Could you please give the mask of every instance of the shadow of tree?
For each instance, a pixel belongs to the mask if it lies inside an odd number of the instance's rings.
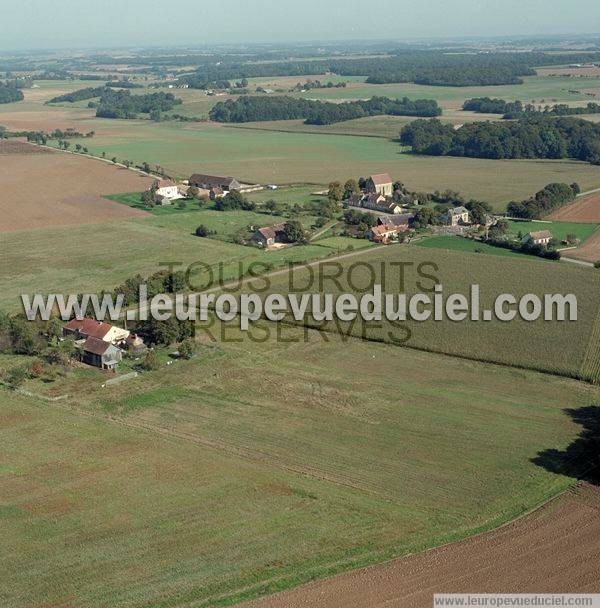
[[[574,409],[565,409],[565,413],[570,416],[572,420],[583,427],[578,437],[563,451],[555,449],[548,449],[540,452],[531,462],[542,467],[551,472],[568,476],[582,481],[586,481],[595,485],[600,485],[600,406],[593,405]]]

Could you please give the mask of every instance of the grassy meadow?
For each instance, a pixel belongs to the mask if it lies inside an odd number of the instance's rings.
[[[393,141],[374,137],[282,132],[228,127],[214,124],[152,123],[148,121],[119,121],[120,134],[111,133],[116,121],[108,121],[111,131],[106,132],[98,125],[97,135],[85,143],[93,154],[128,159],[137,163],[148,162],[161,165],[184,179],[196,171],[232,175],[245,182],[285,184],[298,183],[327,184],[331,181],[386,171],[412,189],[422,191],[453,189],[461,192],[468,198],[477,198],[489,201],[500,211],[511,200],[522,200],[550,182],[579,182],[584,191],[600,186],[600,175],[597,168],[585,163],[573,161],[494,160],[420,156],[403,153],[399,145]]]
[[[599,224],[586,224],[570,222],[550,221],[539,222],[517,221],[509,221],[509,234],[517,235],[520,233],[524,235],[530,232],[544,230],[549,230],[555,238],[561,241],[565,240],[568,235],[574,235],[583,243],[600,228]]]
[[[189,203],[189,209],[181,210],[174,208],[156,209],[156,214],[143,218],[87,226],[23,231],[2,234],[3,265],[0,271],[0,310],[12,311],[21,310],[20,293],[94,293],[100,290],[111,290],[126,279],[139,273],[146,276],[165,268],[161,264],[175,262],[182,268],[195,263],[206,265],[191,271],[190,277],[194,285],[202,286],[209,282],[235,279],[244,274],[252,263],[261,263],[262,269],[284,267],[289,263],[319,259],[362,244],[352,238],[338,237],[331,241],[324,239],[306,245],[265,252],[257,248],[233,243],[232,238],[237,231],[250,225],[263,226],[285,221],[286,217],[237,211],[221,212],[209,208],[201,209],[195,203]],[[209,238],[196,237],[194,231],[201,223],[217,233]],[[308,229],[316,218],[307,214],[299,219]],[[91,233],[108,236],[90,239]],[[128,195],[133,202],[138,197]]]
[[[137,607],[222,606],[335,573],[454,540],[498,525],[528,511],[572,483],[530,461],[545,449],[565,449],[580,431],[563,410],[598,402],[598,390],[573,381],[355,340],[343,343],[334,335],[326,342],[318,333],[287,327],[286,341],[251,342],[232,327],[222,340],[219,325],[209,329],[217,341],[199,337],[199,355],[115,387],[101,388],[103,373],[96,371],[67,388],[68,400],[50,403],[20,396],[2,389],[0,490],[4,499],[0,511],[4,535],[0,553],[3,566],[2,605],[56,605]]]

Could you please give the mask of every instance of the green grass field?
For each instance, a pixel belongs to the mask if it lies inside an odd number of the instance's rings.
[[[198,356],[118,386],[101,389],[102,373],[82,381],[66,402],[49,403],[19,396],[1,389],[0,472],[4,606],[63,605],[131,607],[222,606],[316,578],[445,543],[498,525],[531,509],[566,487],[572,480],[549,472],[530,462],[542,449],[565,449],[580,431],[563,410],[598,402],[598,390],[575,382],[367,342],[325,342],[313,331],[304,343],[301,330],[289,329],[288,342],[233,342],[240,334],[231,327],[228,341],[202,346]]]
[[[374,137],[282,132],[231,128],[209,124],[152,123],[147,121],[109,121],[112,125],[97,125],[97,136],[85,142],[92,153],[99,156],[104,151],[107,157],[126,158],[140,164],[145,161],[162,166],[182,177],[187,177],[195,171],[233,175],[248,183],[303,183],[326,184],[335,179],[343,181],[349,178],[386,171],[416,191],[431,191],[449,188],[461,191],[465,196],[488,200],[501,211],[509,200],[524,199],[550,182],[579,182],[584,190],[600,186],[600,177],[594,167],[585,163],[570,161],[501,161],[443,157],[425,157],[402,153],[399,145],[392,141]],[[113,131],[116,122],[119,129],[118,135]],[[330,159],[326,164],[322,158]]]
[[[473,253],[513,258],[530,261],[538,261],[542,262],[547,261],[540,258],[534,258],[531,256],[526,256],[517,252],[492,246],[484,243],[456,236],[430,236],[415,242],[414,244],[421,247]]]
[[[94,293],[102,289],[109,291],[128,278],[139,273],[146,277],[162,268],[161,263],[177,262],[183,268],[190,264],[200,262],[209,266],[214,279],[231,280],[246,272],[250,265],[257,262],[274,268],[286,266],[290,262],[303,262],[326,257],[357,243],[355,239],[340,237],[330,245],[325,241],[266,252],[256,248],[229,243],[231,236],[241,228],[254,224],[262,226],[284,221],[286,217],[246,212],[220,212],[209,209],[185,211],[172,208],[145,218],[87,226],[15,232],[2,234],[2,249],[5,263],[0,270],[0,310],[13,311],[21,309],[20,293]],[[208,271],[198,269],[190,273],[195,285],[205,285],[209,278]],[[218,233],[212,238],[198,238],[193,233],[201,223]],[[93,246],[89,245],[91,229],[110,236],[93,239]],[[310,227],[316,218],[307,215],[300,218],[306,228]]]
[[[396,245],[367,252],[333,267],[325,261],[319,269],[294,269],[293,283],[286,277],[274,277],[269,288],[274,293],[299,292],[342,293],[372,291],[372,284],[381,284],[385,293],[396,294],[404,292],[410,295],[432,289],[434,279],[442,285],[445,296],[458,293],[469,297],[471,284],[479,284],[482,310],[493,308],[493,302],[499,294],[511,294],[518,298],[526,294],[536,294],[543,299],[544,294],[574,294],[577,298],[578,320],[548,323],[543,318],[530,322],[518,318],[509,323],[497,320],[452,322],[448,320],[417,322],[412,320],[395,324],[385,321],[368,323],[357,320],[354,324],[340,321],[316,323],[309,315],[305,319],[306,323],[332,331],[364,336],[372,340],[400,343],[409,347],[509,365],[534,369],[597,381],[600,377],[591,363],[600,353],[599,344],[590,337],[599,312],[597,295],[600,285],[600,277],[593,270],[530,259],[526,256],[502,256],[410,245]],[[404,279],[398,264],[405,265]],[[424,278],[419,269],[434,278]],[[336,282],[326,276],[339,275]]]
[[[523,235],[533,231],[547,230],[551,231],[554,237],[560,241],[566,240],[567,235],[574,234],[583,243],[600,228],[599,224],[586,224],[567,222],[531,222],[509,221],[509,233],[515,235],[522,233]]]

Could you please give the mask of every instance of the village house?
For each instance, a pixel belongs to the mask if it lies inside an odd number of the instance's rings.
[[[252,241],[260,246],[267,248],[272,246],[277,243],[285,242],[285,234],[284,229],[285,223],[275,224],[275,225],[258,229],[252,237]]]
[[[445,225],[453,227],[470,223],[470,214],[468,210],[462,206],[449,209],[444,216]]]
[[[89,337],[84,341],[76,342],[76,347],[79,348],[81,361],[87,364],[106,370],[115,371],[119,362],[122,360],[122,351],[115,345],[98,338],[93,337]]]
[[[193,174],[188,181],[190,186],[194,186],[209,191],[219,189],[225,193],[234,190],[241,190],[242,187],[240,183],[232,177],[217,176],[202,174]]]
[[[413,214],[407,213],[402,214],[397,214],[393,215],[381,216],[378,219],[378,224],[383,225],[392,225],[398,227],[403,227],[408,228],[413,217]]]
[[[393,192],[393,182],[389,174],[385,173],[381,174],[376,174],[369,177],[366,182],[365,189],[367,192],[376,193],[385,196],[392,196]]]
[[[118,344],[126,340],[131,335],[129,331],[113,325],[86,317],[80,320],[74,319],[68,322],[63,328],[63,336],[77,340],[85,340],[88,338],[93,338],[101,340],[107,343]]]
[[[373,242],[386,244],[397,237],[401,233],[407,230],[409,226],[395,226],[391,224],[383,224],[375,226],[370,229],[369,236]]]
[[[525,235],[522,240],[522,243],[526,243],[530,244],[547,246],[552,240],[553,236],[551,232],[547,230],[531,232]]]
[[[172,201],[183,198],[178,186],[173,181],[164,179],[158,179],[154,181],[152,188],[155,192],[155,200],[162,205],[166,205],[171,204]]]
[[[385,207],[386,199],[383,195],[375,193],[370,193],[362,196],[361,206],[364,208],[379,211]]]
[[[392,214],[401,214],[404,210],[400,205],[392,201],[389,201],[385,196],[375,193],[369,193],[365,194],[353,194],[345,201],[349,206],[371,210],[381,213]]]

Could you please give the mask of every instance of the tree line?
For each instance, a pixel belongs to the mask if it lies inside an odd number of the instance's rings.
[[[400,141],[402,145],[411,146],[414,153],[441,156],[452,156],[497,159],[531,159],[535,158],[550,159],[572,158],[600,165],[600,125],[581,119],[569,117],[555,117],[539,115],[524,117],[511,122],[488,122],[468,123],[457,129],[436,119],[414,121],[400,131]]]
[[[374,97],[367,101],[357,101],[338,104],[284,96],[261,97],[257,96],[248,96],[215,104],[209,113],[210,119],[216,122],[235,123],[278,120],[304,119],[306,124],[325,125],[367,116],[384,115],[415,116],[428,117],[440,115],[442,111],[435,100],[427,100],[391,99],[383,97]]]
[[[522,77],[535,75],[534,67],[565,63],[599,61],[600,53],[589,52],[571,55],[536,52],[518,53],[514,52],[487,53],[474,51],[459,53],[448,53],[443,50],[419,50],[411,49],[398,51],[383,57],[359,58],[342,58],[331,60],[275,61],[262,63],[253,61],[241,62],[227,58],[218,62],[208,62],[199,66],[194,74],[184,76],[179,80],[194,88],[211,88],[210,83],[216,83],[254,77],[302,76],[326,73],[333,73],[345,76],[367,76],[367,82],[375,84],[405,82],[436,86],[483,86],[522,83]]]
[[[572,201],[580,192],[580,186],[576,183],[571,184],[559,183],[550,183],[532,197],[528,199],[518,202],[514,201],[509,203],[507,210],[508,215],[516,218],[529,219],[540,219],[565,204]]]
[[[532,104],[524,104],[518,100],[514,102],[508,102],[502,99],[484,97],[479,98],[473,98],[465,101],[462,109],[472,111],[478,113],[486,113],[501,114],[504,119],[514,119],[522,117],[524,115],[531,115],[538,114],[546,116],[565,116],[591,114],[595,114],[600,113],[600,104],[593,102],[589,102],[585,106],[573,107],[566,104],[562,104],[546,105],[543,107]]]

